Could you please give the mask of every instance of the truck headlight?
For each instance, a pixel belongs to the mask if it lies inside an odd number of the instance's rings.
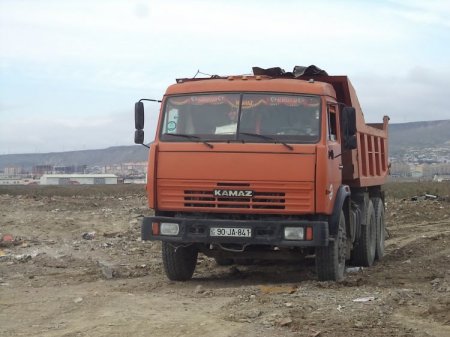
[[[160,231],[161,235],[169,235],[174,236],[179,234],[179,224],[177,223],[169,223],[161,222],[160,227]]]
[[[284,230],[284,238],[287,240],[304,240],[304,228],[302,227],[285,227]]]

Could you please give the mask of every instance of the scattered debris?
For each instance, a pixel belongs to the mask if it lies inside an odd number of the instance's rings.
[[[15,237],[13,235],[9,234],[5,234],[1,235],[0,233],[0,247],[7,247],[16,246],[22,244],[22,242],[21,238]]]
[[[102,234],[104,235],[103,236],[107,238],[112,238],[121,237],[122,235],[122,233],[120,232],[106,232]]]
[[[82,234],[82,238],[86,240],[93,240],[95,238],[96,232],[85,232]]]
[[[111,279],[114,277],[115,273],[112,265],[106,262],[100,261],[97,262],[97,263],[101,270],[102,274],[103,275],[105,279]]]
[[[33,256],[29,254],[19,254],[21,255],[16,255],[15,254],[14,259],[20,262],[26,262],[31,260]]]
[[[312,335],[311,333],[310,337],[317,337],[321,335],[321,331],[318,331],[311,329]]]
[[[201,294],[205,292],[205,290],[204,290],[202,285],[197,285],[194,292],[197,294]]]
[[[423,194],[425,195],[415,196],[411,197],[410,200],[413,201],[433,200],[440,200],[440,197],[436,195],[428,194]]]
[[[72,301],[77,304],[82,302],[83,300],[83,298],[81,297],[77,297],[79,298],[76,298]]]
[[[286,326],[288,326],[293,322],[291,318],[289,317],[285,317],[287,318],[283,318],[276,321],[276,324],[281,327]]]
[[[14,240],[13,236],[10,234],[5,234],[2,236],[2,240],[0,241],[5,242],[13,242]]]
[[[363,271],[363,267],[348,267],[350,268],[346,268],[346,273],[356,273],[362,271]]]
[[[354,299],[353,302],[365,302],[374,301],[375,299],[375,297],[374,296],[370,296],[368,297],[363,297]]]

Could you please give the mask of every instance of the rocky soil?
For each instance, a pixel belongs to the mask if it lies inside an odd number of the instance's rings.
[[[0,192],[0,282],[0,336],[275,336],[450,336],[450,203],[445,200],[417,200],[388,198],[386,211],[388,227],[387,256],[371,268],[350,268],[343,283],[317,282],[313,261],[307,260],[301,263],[264,263],[248,266],[218,267],[212,259],[201,257],[192,281],[179,283],[168,281],[163,272],[159,243],[140,242],[140,218],[149,214],[143,188],[116,188],[112,190],[84,190],[78,188],[61,191],[40,189]]]

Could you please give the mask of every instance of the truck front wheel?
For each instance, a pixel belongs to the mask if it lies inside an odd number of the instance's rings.
[[[198,254],[198,250],[194,245],[184,246],[174,246],[173,244],[166,242],[162,242],[162,256],[164,268],[166,274],[169,279],[173,281],[185,281],[191,279],[196,266]]]
[[[333,241],[329,242],[328,246],[316,248],[316,267],[319,281],[328,281],[326,280],[338,281],[342,280],[344,276],[346,253],[346,243],[347,245],[345,217],[343,212],[341,210],[339,222],[338,232]]]

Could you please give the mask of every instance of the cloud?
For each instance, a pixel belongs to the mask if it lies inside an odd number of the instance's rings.
[[[450,23],[448,19],[450,15],[450,3],[446,1],[436,0],[429,0],[425,1],[415,0],[391,0],[390,2],[396,6],[396,8],[388,9],[393,13],[416,24],[427,25],[433,25],[442,26],[447,28],[450,27]]]
[[[409,70],[406,74],[376,75],[373,74],[369,75],[355,77],[354,84],[358,93],[359,99],[365,113],[366,121],[371,122],[381,122],[382,115],[390,115],[392,123],[397,123],[414,121],[435,120],[449,119],[447,104],[448,89],[450,86],[450,71],[444,72],[431,68],[422,66],[418,66]]]
[[[123,112],[97,117],[59,118],[45,118],[33,117],[20,119],[12,118],[5,123],[0,123],[0,154],[63,151],[99,148],[122,145],[133,145],[134,123],[133,116],[128,112]],[[146,125],[146,141],[151,141],[154,137],[157,119],[156,106],[148,106],[147,110]]]
[[[132,109],[134,101],[140,98],[160,98],[168,85],[173,84],[175,78],[192,77],[199,68],[203,72],[222,75],[249,73],[252,66],[280,66],[288,71],[295,65],[315,64],[332,74],[349,76],[355,86],[368,120],[378,122],[383,114],[390,114],[394,122],[446,118],[446,89],[450,83],[448,18],[450,14],[450,3],[443,1],[396,0],[371,2],[353,1],[336,2],[287,0],[282,2],[261,0],[195,1],[165,0],[128,2],[119,0],[104,1],[0,0],[0,116],[0,150],[34,151],[35,147],[43,151],[64,147],[68,149],[80,148],[84,143],[89,148],[126,143],[132,139]],[[10,116],[19,116],[23,122],[19,123]],[[11,130],[21,129],[20,138]],[[156,123],[149,120],[149,127]]]

